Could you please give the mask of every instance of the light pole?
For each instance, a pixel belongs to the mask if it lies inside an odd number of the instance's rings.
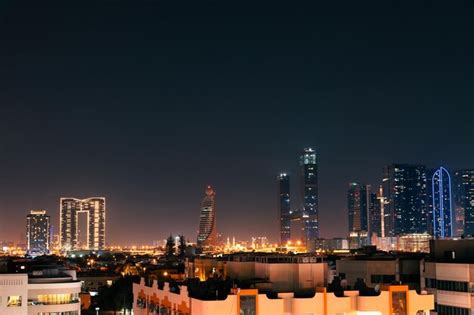
[[[99,314],[100,307],[96,307],[95,309],[96,311],[96,315],[100,315]]]

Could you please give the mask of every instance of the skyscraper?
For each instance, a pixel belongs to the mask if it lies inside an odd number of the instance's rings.
[[[300,158],[300,159],[302,190],[303,210],[302,217],[305,221],[305,233],[307,250],[311,251],[314,250],[314,242],[319,236],[319,230],[318,187],[318,177],[317,156],[315,151],[311,148],[305,148]]]
[[[207,186],[205,194],[206,194],[201,204],[200,214],[199,233],[197,239],[197,245],[200,247],[204,247],[213,246],[217,245],[217,237],[216,218],[215,197],[215,193],[211,186]]]
[[[382,221],[381,206],[381,202],[378,197],[377,193],[372,192],[370,185],[367,186],[368,204],[368,234],[370,238],[374,233],[379,237],[383,236],[382,235],[381,226]]]
[[[427,221],[428,217],[426,201],[427,199],[427,182],[425,166],[421,165],[403,164],[392,164],[384,168],[383,182],[384,214],[384,226],[385,236],[395,236],[413,233],[424,233],[428,231]]]
[[[65,198],[60,198],[60,234],[61,248],[64,250],[78,250],[79,228],[79,214],[83,212],[86,216],[87,223],[87,249],[92,250],[101,250],[105,249],[106,226],[106,203],[104,197],[92,197],[87,199]]]
[[[367,190],[366,185],[353,182],[349,184],[349,187],[347,195],[348,207],[348,213],[349,233],[356,232],[368,232],[367,216],[368,212],[367,197]]]
[[[50,216],[46,214],[46,210],[31,210],[29,215],[27,215],[27,225],[26,229],[27,247],[27,251],[29,255],[37,256],[42,255],[48,254],[50,251]]]
[[[280,244],[286,244],[290,240],[291,236],[291,222],[290,199],[290,178],[288,174],[284,173],[280,173],[277,178],[278,184],[278,204],[280,231]]]
[[[455,172],[454,179],[455,177],[455,199],[456,217],[463,217],[463,221],[464,225],[463,230],[463,234],[466,236],[474,237],[474,170],[460,170]]]
[[[430,231],[433,236],[437,238],[452,237],[452,214],[451,179],[449,172],[443,167],[439,167],[433,174],[430,181],[431,183],[431,190],[430,223],[432,227]]]

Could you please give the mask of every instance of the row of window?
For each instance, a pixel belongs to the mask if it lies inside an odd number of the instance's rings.
[[[437,303],[436,308],[438,315],[470,315],[470,310],[466,308],[462,308],[438,304]]]
[[[426,278],[425,281],[426,287],[436,289],[449,291],[464,292],[469,292],[469,286],[468,282],[453,281],[441,280]]]

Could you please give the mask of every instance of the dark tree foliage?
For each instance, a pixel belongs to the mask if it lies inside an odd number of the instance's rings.
[[[116,312],[123,309],[132,309],[133,305],[133,293],[132,284],[140,281],[140,276],[126,276],[118,280],[110,287],[105,287],[100,290],[98,297],[94,304],[93,302],[90,309],[93,310],[98,306],[101,310],[108,311],[112,311]]]

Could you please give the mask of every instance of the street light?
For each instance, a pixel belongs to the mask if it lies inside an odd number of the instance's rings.
[[[100,307],[96,307],[95,309],[96,311],[96,315],[100,315],[99,314]]]

